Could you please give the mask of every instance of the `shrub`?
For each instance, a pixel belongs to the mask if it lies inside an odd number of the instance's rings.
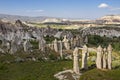
[[[54,54],[50,54],[49,57],[50,60],[56,60],[57,58],[58,57]]]

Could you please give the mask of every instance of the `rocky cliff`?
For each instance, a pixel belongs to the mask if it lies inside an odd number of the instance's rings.
[[[120,24],[120,15],[106,15],[108,16],[104,16],[97,20],[103,21],[104,24]]]

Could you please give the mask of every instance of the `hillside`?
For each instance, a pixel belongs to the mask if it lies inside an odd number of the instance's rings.
[[[1,14],[0,15],[0,19],[3,19],[1,20],[6,21],[15,22],[15,20],[19,20],[18,19],[22,21],[33,22],[40,22],[46,19],[46,18],[50,18],[48,17],[43,16],[35,17],[23,16],[15,15]]]
[[[29,61],[30,62],[16,63],[9,63],[11,64],[7,63],[9,64],[0,63],[0,80],[58,80],[52,76],[56,73],[65,69],[67,69],[71,68],[72,64],[72,62],[70,61],[61,61],[49,62],[51,61],[47,62],[39,62],[41,61],[37,62]]]
[[[105,24],[120,24],[120,15],[108,15],[104,16],[97,20],[103,21]]]
[[[95,20],[90,20],[78,19],[80,20],[76,19],[67,19],[61,18],[51,17],[43,16],[33,17],[27,16],[13,15],[4,14],[0,14],[0,19],[4,22],[14,22],[19,19],[20,20],[24,22],[37,23],[53,23],[51,24],[56,23],[61,23],[68,24],[79,25],[83,24],[89,26],[91,23],[91,25],[95,25],[96,27],[96,24],[120,24],[120,15],[107,15],[102,17]]]

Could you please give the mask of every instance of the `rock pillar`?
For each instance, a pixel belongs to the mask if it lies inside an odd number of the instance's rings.
[[[106,69],[107,67],[107,49],[105,47],[103,50],[103,69]]]
[[[76,74],[80,74],[79,65],[79,49],[76,47],[73,52],[73,70]]]
[[[58,42],[56,38],[53,43],[54,43],[54,49],[57,53],[58,51]]]
[[[110,69],[111,71],[112,67],[112,46],[110,44],[107,49],[108,51],[108,57],[107,61],[108,65],[108,69]]]
[[[88,49],[86,45],[84,45],[82,51],[82,68],[84,69],[88,69],[87,62]]]
[[[60,57],[63,58],[63,54],[62,47],[63,49],[62,41],[59,41],[59,49]]]
[[[101,46],[100,45],[97,49],[97,57],[96,62],[96,66],[98,69],[102,69],[102,56],[103,50]]]

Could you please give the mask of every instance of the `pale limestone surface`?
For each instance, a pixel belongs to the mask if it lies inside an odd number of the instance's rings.
[[[58,42],[56,38],[53,43],[54,45],[54,49],[57,53],[58,51]]]
[[[97,57],[96,62],[96,66],[98,69],[102,69],[102,58],[103,50],[101,46],[100,45],[97,49]]]
[[[103,61],[103,69],[106,69],[107,67],[107,49],[105,47],[103,50],[103,59],[102,57]]]
[[[62,47],[63,49],[62,41],[59,41],[59,49],[60,57],[63,58],[63,50]]]
[[[73,70],[76,74],[80,74],[79,65],[79,49],[76,47],[73,52]]]
[[[65,49],[68,50],[70,49],[70,46],[69,41],[65,35],[63,40]]]
[[[88,69],[87,62],[88,49],[89,48],[85,45],[84,44],[82,51],[82,66],[81,67],[85,69]]]
[[[108,53],[108,61],[107,59],[108,63],[107,61],[108,65],[108,69],[110,69],[111,71],[112,67],[112,47],[109,43],[108,49],[107,47]]]

